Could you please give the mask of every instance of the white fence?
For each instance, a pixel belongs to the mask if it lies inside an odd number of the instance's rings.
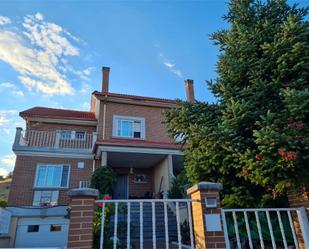
[[[226,247],[228,249],[235,248],[239,249],[244,248],[260,248],[265,249],[272,248],[277,249],[281,248],[288,249],[294,248],[299,249],[299,241],[303,239],[305,247],[309,249],[309,228],[307,215],[305,208],[270,208],[266,209],[222,209],[223,221],[224,223]],[[299,224],[299,232],[296,228],[296,224]]]
[[[101,233],[100,240],[100,249],[106,248],[104,246],[107,240],[112,240],[113,248],[117,248],[120,236],[118,233],[119,223],[120,219],[126,219],[126,248],[131,248],[132,243],[136,243],[135,245],[140,249],[153,247],[153,249],[160,248],[167,248],[165,249],[176,248],[180,249],[187,248],[194,249],[194,245],[193,228],[191,212],[191,199],[138,199],[136,200],[98,200],[97,203],[102,203]],[[182,204],[185,203],[187,207],[187,223],[189,227],[189,236],[190,238],[189,245],[184,245],[182,239],[181,219],[180,214],[180,204]],[[174,222],[172,219],[172,213],[169,207],[171,203],[175,204],[176,210],[175,225],[170,223]],[[111,225],[108,227],[113,229],[113,234],[108,238],[104,238],[104,235],[108,236],[105,230],[108,226],[107,222]],[[110,220],[107,221],[106,212],[109,207],[114,214],[110,216]],[[138,234],[134,236],[132,233],[132,224],[137,225]],[[119,210],[124,208],[120,205],[124,205],[125,209],[123,213]],[[171,227],[176,227],[176,231],[171,231]],[[175,234],[175,238],[173,240],[171,232]],[[159,238],[161,233],[162,235],[161,239]],[[164,235],[162,234],[164,230]]]

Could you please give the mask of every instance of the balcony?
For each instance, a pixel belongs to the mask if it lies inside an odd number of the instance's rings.
[[[97,132],[89,133],[85,133],[82,138],[72,138],[62,137],[60,131],[48,131],[28,130],[24,130],[18,127],[16,130],[16,134],[14,143],[13,148],[14,151],[24,150],[45,151],[78,152],[92,152],[92,150],[97,138]]]

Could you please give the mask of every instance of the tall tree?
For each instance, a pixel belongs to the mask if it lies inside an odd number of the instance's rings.
[[[172,136],[182,136],[182,143],[188,143],[185,150],[185,166],[189,180],[193,183],[204,180],[216,181],[224,183],[223,202],[224,206],[268,206],[280,201],[287,189],[300,183],[309,184],[309,75],[309,34],[308,23],[305,19],[309,8],[300,8],[296,5],[290,6],[283,0],[260,1],[256,0],[232,0],[229,4],[229,10],[224,19],[230,23],[230,29],[222,30],[210,35],[220,50],[217,66],[218,78],[207,82],[208,87],[217,98],[217,103],[213,104],[198,102],[192,104],[185,102],[179,101],[179,108],[166,112],[166,119],[168,128]]]

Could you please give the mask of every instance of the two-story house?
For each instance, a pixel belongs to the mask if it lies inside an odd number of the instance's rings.
[[[179,146],[169,137],[164,122],[164,111],[171,108],[177,108],[175,100],[128,95],[109,92],[109,68],[103,66],[102,73],[102,90],[93,92],[91,98],[91,106],[89,112],[39,107],[35,107],[24,111],[19,114],[26,121],[26,129],[17,128],[13,149],[16,156],[16,161],[7,209],[11,212],[13,218],[11,224],[9,246],[26,247],[45,245],[48,239],[48,246],[66,246],[68,227],[67,213],[68,203],[67,191],[71,188],[88,187],[92,173],[98,167],[111,166],[117,175],[117,183],[114,191],[113,198],[123,199],[128,198],[148,198],[159,197],[161,193],[165,193],[170,189],[172,179],[183,169],[183,157]],[[193,80],[185,80],[188,101],[194,101]]]

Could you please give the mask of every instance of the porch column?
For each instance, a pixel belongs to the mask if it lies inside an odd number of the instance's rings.
[[[102,167],[106,167],[107,165],[107,152],[105,151],[104,150],[101,154],[101,165]]]
[[[191,199],[195,201],[192,202],[192,214],[193,226],[195,241],[195,249],[226,249],[225,241],[224,232],[224,227],[220,205],[220,196],[219,194],[222,189],[222,184],[218,183],[204,182],[200,182],[187,190],[188,195],[191,195]],[[210,207],[206,207],[206,200],[211,200],[217,204]]]
[[[167,158],[168,160],[168,189],[170,189],[171,188],[173,179],[175,178],[173,168],[173,164],[172,155],[169,154]]]

